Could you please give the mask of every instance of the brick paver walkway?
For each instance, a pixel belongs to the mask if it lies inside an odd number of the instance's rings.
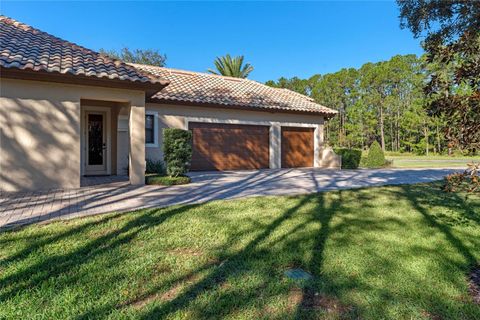
[[[113,177],[88,179],[82,182],[85,187],[72,190],[56,190],[44,192],[29,192],[12,194],[0,193],[0,230],[39,222],[72,218],[110,212],[123,212],[152,207],[162,207],[176,204],[199,203],[211,200],[264,195],[285,195],[310,193],[327,190],[342,189],[391,184],[399,184],[425,182],[442,179],[445,175],[454,171],[453,169],[401,169],[359,170],[289,169],[275,170],[244,171],[234,172],[212,172],[192,173],[192,183],[188,185],[167,187],[157,186],[131,186],[123,177]]]

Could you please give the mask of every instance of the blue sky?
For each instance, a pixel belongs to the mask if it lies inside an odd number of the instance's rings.
[[[308,77],[314,74],[334,72],[346,67],[359,67],[364,63],[385,60],[396,54],[421,54],[420,40],[414,39],[409,30],[400,30],[397,5],[394,1],[374,2],[161,2],[10,2],[2,1],[0,9],[1,13],[62,38],[95,50],[100,48],[119,49],[124,46],[131,48],[151,48],[158,49],[167,55],[167,67],[201,71],[213,67],[214,57],[226,54],[243,55],[255,68],[250,77],[261,82],[282,77]]]

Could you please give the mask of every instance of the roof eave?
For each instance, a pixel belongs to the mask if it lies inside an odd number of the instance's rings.
[[[318,111],[299,110],[289,109],[291,110],[286,109],[270,108],[266,107],[250,106],[230,104],[210,103],[169,99],[149,97],[146,101],[150,103],[165,104],[169,104],[186,106],[203,107],[214,108],[233,109],[242,110],[257,111],[273,113],[305,114],[310,115],[320,115],[328,119],[336,115],[336,113],[331,114],[326,112]]]
[[[76,75],[66,73],[39,71],[35,71],[26,69],[8,68],[0,66],[0,78],[7,78],[25,80],[42,81],[71,84],[96,86],[146,91],[145,92],[148,99],[160,91],[171,82],[160,78],[158,83],[123,80],[119,79],[99,78],[94,76]]]

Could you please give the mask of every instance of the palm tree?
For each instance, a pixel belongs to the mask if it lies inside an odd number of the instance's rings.
[[[208,69],[208,72],[214,74],[233,77],[242,78],[247,78],[251,71],[255,70],[249,63],[245,63],[245,65],[243,65],[244,56],[238,56],[233,58],[228,54],[222,57],[217,57],[214,62],[214,64],[217,70]]]

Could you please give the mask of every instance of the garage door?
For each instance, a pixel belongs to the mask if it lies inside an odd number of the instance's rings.
[[[269,168],[269,126],[221,124],[190,122],[189,127],[193,134],[193,152],[192,157],[191,170],[231,170],[252,169]]]
[[[304,167],[313,167],[314,155],[314,128],[286,127],[282,127],[281,160],[283,168]]]

